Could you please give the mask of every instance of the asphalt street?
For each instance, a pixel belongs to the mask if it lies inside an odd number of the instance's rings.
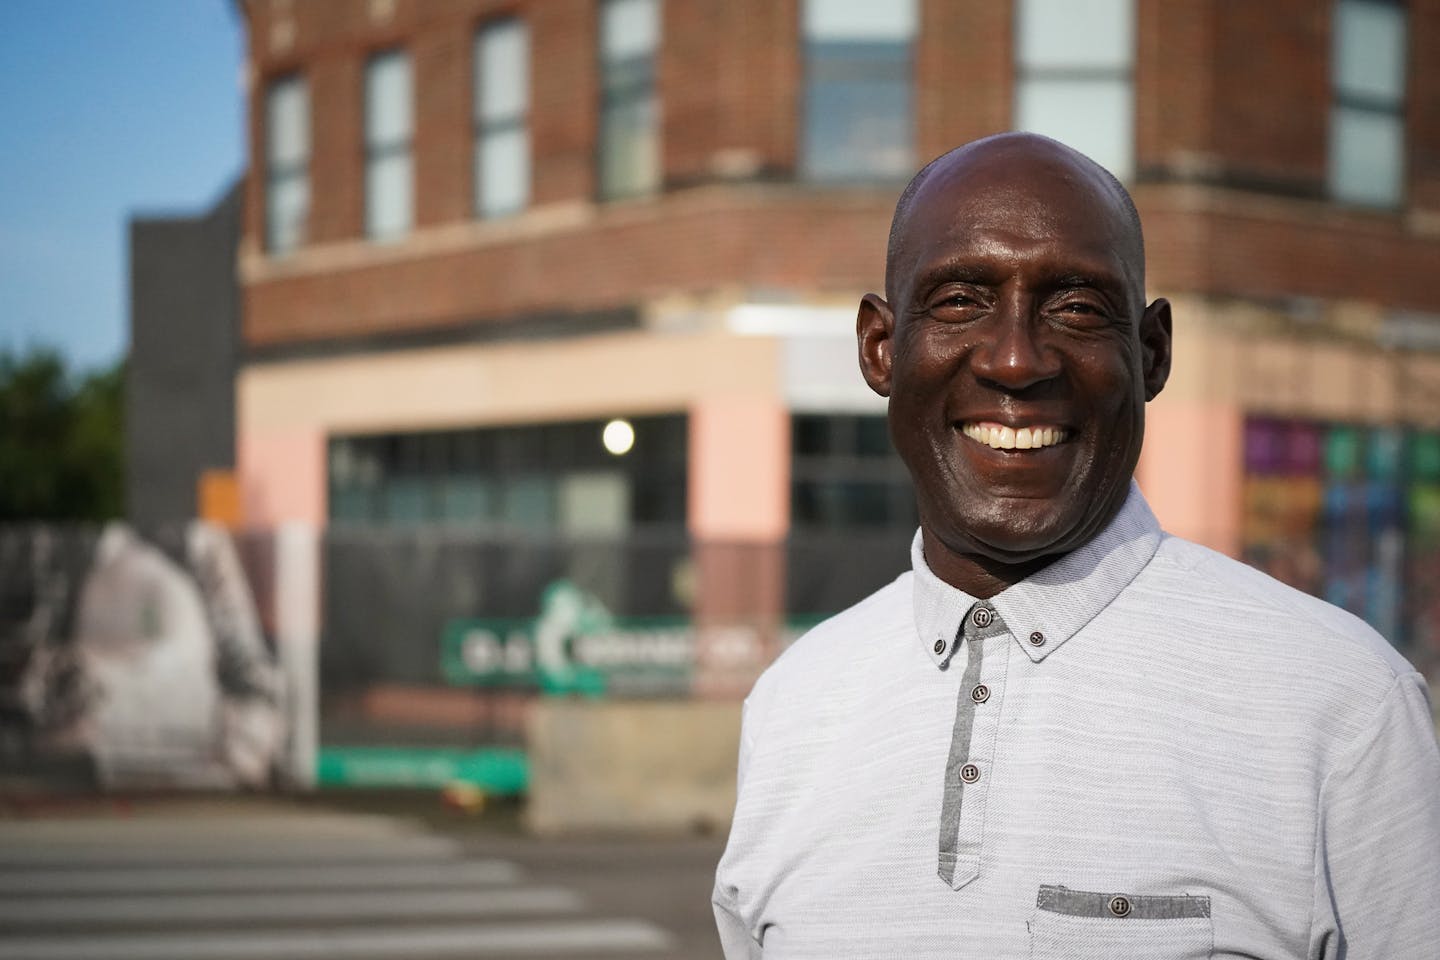
[[[506,816],[475,819],[442,814],[435,799],[411,800],[408,805],[277,801],[264,799],[210,798],[33,812],[0,820],[0,958],[7,960],[306,960],[476,957],[500,960],[634,957],[638,960],[721,960],[709,906],[711,876],[723,844],[716,838],[630,838],[538,839],[526,835]]]

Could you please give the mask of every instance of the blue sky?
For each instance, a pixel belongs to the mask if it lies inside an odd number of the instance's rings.
[[[200,213],[219,198],[243,167],[242,24],[232,0],[0,0],[0,348],[56,347],[80,370],[111,363],[123,355],[128,337],[128,220],[133,214]]]

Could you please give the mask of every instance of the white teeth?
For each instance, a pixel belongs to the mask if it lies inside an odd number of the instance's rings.
[[[1061,427],[1028,427],[1014,428],[992,423],[968,423],[963,425],[962,431],[968,438],[996,449],[1040,449],[1058,444],[1067,438],[1067,432]]]

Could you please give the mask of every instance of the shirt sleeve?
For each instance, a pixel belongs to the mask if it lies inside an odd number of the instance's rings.
[[[1322,786],[1317,834],[1315,907],[1310,954],[1311,958],[1386,958],[1412,960],[1434,956],[1440,930],[1440,820],[1440,750],[1424,681],[1417,673],[1399,677],[1384,700],[1369,731],[1343,753]]]
[[[731,834],[725,855],[721,859],[712,898],[712,903],[724,957],[728,960],[763,960],[763,948],[751,935],[747,926],[739,915],[735,901],[735,887],[724,880],[731,854],[737,846],[737,831],[742,828],[737,817],[732,825]],[[737,812],[751,754],[754,722],[752,716],[751,699],[747,699],[742,708],[742,719],[737,770]]]
[[[735,913],[718,886],[712,900],[719,935],[725,960],[763,960],[763,951],[761,945],[752,938],[744,923]]]

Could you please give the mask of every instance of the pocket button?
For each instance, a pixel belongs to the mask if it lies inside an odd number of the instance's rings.
[[[1111,913],[1117,917],[1125,917],[1129,915],[1132,909],[1131,904],[1127,897],[1118,895],[1110,899],[1108,906]]]

